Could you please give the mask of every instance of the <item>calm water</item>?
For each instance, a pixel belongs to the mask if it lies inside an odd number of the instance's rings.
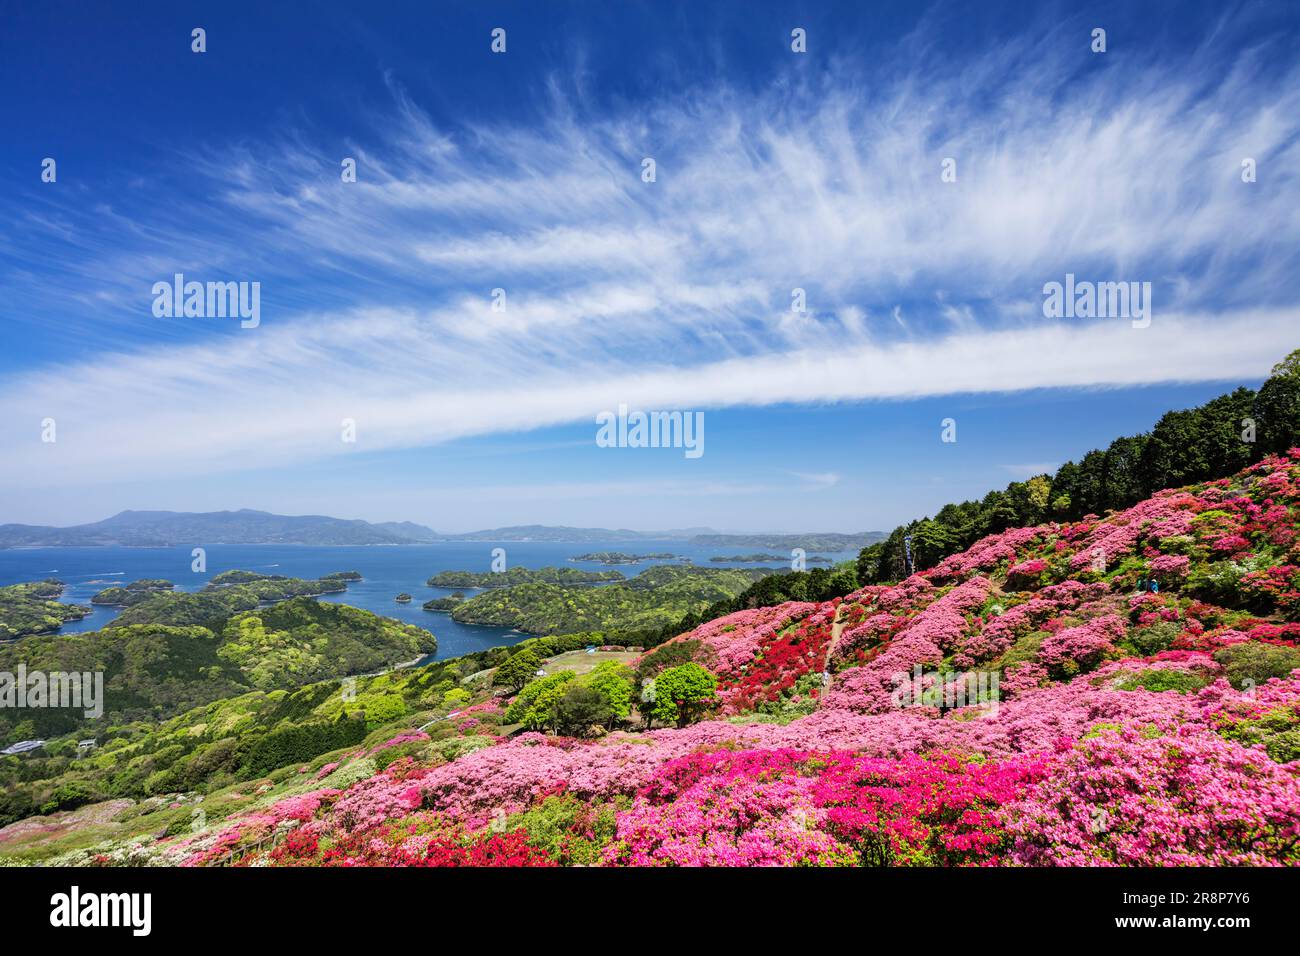
[[[736,567],[760,565],[716,564],[707,560],[714,555],[768,552],[757,548],[700,548],[681,542],[639,540],[635,542],[578,543],[512,542],[458,542],[386,547],[317,547],[274,545],[207,545],[207,573],[191,572],[191,547],[155,548],[53,548],[0,550],[0,586],[56,576],[67,584],[63,597],[65,602],[88,604],[91,597],[105,587],[145,578],[164,578],[174,582],[179,590],[198,591],[212,576],[234,568],[302,578],[316,578],[333,571],[358,570],[364,580],[349,583],[346,593],[320,597],[324,600],[351,605],[426,628],[438,638],[438,659],[521,641],[526,635],[505,628],[459,624],[446,613],[422,610],[423,601],[451,594],[451,589],[427,587],[425,582],[432,574],[446,570],[489,571],[494,547],[505,548],[508,566],[535,568],[551,566],[604,570],[609,568],[594,562],[570,562],[568,558],[585,553],[607,551],[641,554],[661,552],[687,556],[703,567]],[[116,608],[95,607],[91,616],[63,627],[61,634],[95,630],[108,624],[120,611]],[[611,567],[630,578],[650,565],[676,561],[654,561]],[[397,604],[393,598],[403,591],[413,596],[410,604]],[[854,557],[856,553],[825,553],[839,562]]]

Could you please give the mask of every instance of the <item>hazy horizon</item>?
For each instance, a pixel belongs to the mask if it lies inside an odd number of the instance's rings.
[[[824,534],[829,533],[856,534],[886,531],[882,528],[845,529],[841,528],[803,528],[787,531],[766,527],[752,529],[703,526],[640,528],[626,524],[602,525],[583,525],[549,524],[542,522],[530,521],[485,527],[450,529],[430,526],[422,522],[411,522],[439,534],[456,535],[507,528],[528,527],[558,528],[569,527],[581,530],[630,531],[640,534],[683,532],[745,535],[782,534]],[[201,512],[190,509],[124,509],[94,520],[63,525],[49,525],[22,521],[0,522],[0,525],[21,525],[63,528],[84,526],[113,518],[127,512],[140,512],[149,511],[176,514],[205,515],[248,511],[285,517],[319,517],[350,521],[359,520],[374,524],[401,523],[411,519],[368,519],[339,514],[316,512],[275,512],[257,508],[227,508]]]

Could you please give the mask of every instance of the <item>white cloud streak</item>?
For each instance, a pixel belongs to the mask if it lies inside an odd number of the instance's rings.
[[[788,403],[865,401],[1056,387],[1099,388],[1260,377],[1293,346],[1300,316],[1300,82],[1296,68],[1267,73],[1265,50],[1248,52],[1210,89],[1174,65],[1116,67],[1070,84],[1051,56],[1026,61],[1026,46],[1013,44],[964,70],[904,71],[869,94],[835,79],[748,95],[734,90],[661,101],[634,115],[578,116],[572,103],[528,127],[485,124],[437,130],[401,92],[387,137],[359,151],[359,183],[339,184],[336,163],[293,138],[277,148],[195,162],[203,196],[221,197],[201,228],[126,224],[83,271],[76,295],[140,301],[139,314],[115,318],[136,332],[131,348],[106,349],[92,361],[37,369],[0,381],[2,486],[65,485],[277,466],[580,421],[614,406],[703,409]],[[226,270],[219,278],[260,277],[272,303],[276,280],[319,282],[323,306],[266,311],[260,329],[178,337],[177,324],[223,320],[152,319],[144,289],[171,274],[177,248]],[[1151,328],[1133,330],[1125,320],[1049,321],[1039,311],[1041,285],[1070,271],[1088,279],[1152,281],[1156,294]],[[1247,154],[1262,163],[1261,182],[1241,184],[1237,164]],[[76,231],[75,217],[41,213],[50,233]],[[640,182],[642,155],[659,160],[659,182]],[[939,162],[958,158],[958,183],[940,183]],[[807,289],[809,314],[790,313],[792,288]],[[58,444],[41,444],[39,422],[58,420]],[[339,441],[340,419],[357,420],[357,445]],[[490,309],[491,288],[507,289],[507,311]],[[839,476],[809,475],[804,480],[828,488]]]

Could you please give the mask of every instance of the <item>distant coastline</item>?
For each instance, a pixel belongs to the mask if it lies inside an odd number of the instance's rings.
[[[410,522],[371,522],[318,515],[289,516],[244,509],[214,512],[125,511],[99,522],[65,527],[17,524],[0,524],[0,549],[117,547],[132,548],[168,548],[188,546],[391,547],[445,543],[499,542],[514,543],[585,544],[644,542],[684,543],[707,547],[747,547],[773,550],[840,551],[858,550],[885,538],[884,532],[771,534],[765,533],[720,533],[708,528],[674,529],[650,532],[619,529],[535,525],[513,526],[450,535]]]

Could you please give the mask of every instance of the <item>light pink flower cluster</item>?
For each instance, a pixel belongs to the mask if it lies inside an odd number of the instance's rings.
[[[877,595],[876,605],[882,610],[898,613],[915,610],[923,607],[933,600],[936,588],[926,575],[918,573],[910,576],[897,585],[886,588]]]
[[[838,664],[888,641],[903,627],[908,623],[908,618],[891,614],[887,612],[881,612],[870,616],[860,623],[846,629],[842,632],[833,652],[833,663]]]
[[[617,815],[617,841],[606,848],[604,860],[607,864],[627,865],[724,866],[779,866],[854,863],[857,856],[822,828],[827,812],[815,805],[810,794],[815,778],[788,772],[788,755],[779,751],[758,751],[729,757],[720,765],[709,757],[685,758],[688,764],[706,763],[681,786],[650,786],[631,808]],[[675,773],[671,762],[662,772],[670,781]]]
[[[1133,725],[1117,731],[1106,731],[1067,750],[1052,765],[1045,780],[1024,798],[1006,805],[1002,816],[1016,840],[1011,858],[1026,865],[1269,866],[1300,863],[1300,771],[1273,762],[1259,749],[1247,748],[1195,727],[1170,728],[1164,735],[1154,737]]]
[[[1190,564],[1190,557],[1186,555],[1161,555],[1151,561],[1150,566],[1152,573],[1162,578],[1171,579],[1181,578],[1187,574]]]
[[[966,576],[975,572],[992,572],[1003,564],[1014,564],[1017,550],[1055,533],[1057,529],[1053,524],[1033,527],[1010,529],[981,539],[965,551],[949,556],[926,574],[936,581],[945,581]]]
[[[1032,662],[1022,662],[1008,667],[999,684],[999,691],[1002,699],[1007,700],[1020,696],[1045,684],[1048,679],[1048,672],[1042,665]]]
[[[1081,625],[1064,629],[1045,638],[1038,653],[1040,662],[1050,668],[1061,668],[1071,663],[1084,670],[1095,667],[1107,655],[1116,653],[1114,642],[1122,638],[1125,632],[1124,621],[1113,615],[1107,615],[1090,620]]]
[[[1097,524],[1086,538],[1079,544],[1077,553],[1070,559],[1070,568],[1076,572],[1097,565],[1109,567],[1133,551],[1136,544],[1151,527],[1165,527],[1164,523],[1178,514],[1180,510],[1194,506],[1197,502],[1193,496],[1183,492],[1163,492]]]

